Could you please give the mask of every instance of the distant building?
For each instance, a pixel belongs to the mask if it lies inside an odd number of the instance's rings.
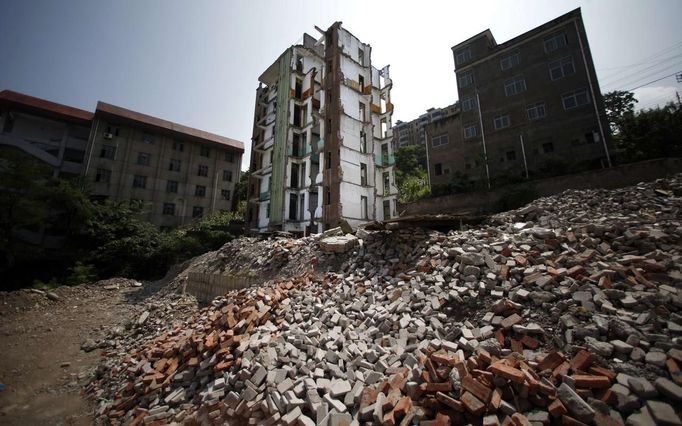
[[[337,22],[323,32],[320,41],[305,33],[302,42],[289,48],[260,76],[255,104],[247,219],[250,228],[257,232],[280,230],[298,234],[319,232],[337,226],[344,219],[354,226],[373,220],[386,220],[397,216],[397,188],[394,181],[391,117],[393,110],[390,95],[392,84],[387,66],[380,70],[372,66],[370,45],[361,42]]]
[[[610,166],[610,137],[602,99],[580,11],[577,9],[499,45],[488,29],[453,47],[460,105],[459,123],[451,119],[454,131],[439,132],[434,127],[429,144],[429,174],[433,183],[445,179],[446,170],[450,173],[459,172],[475,179],[497,180],[521,176],[563,163],[585,168]]]
[[[101,102],[92,113],[10,91],[2,91],[0,95],[0,144],[15,147],[52,166],[55,176],[67,178],[80,175],[88,177],[92,187],[91,196],[97,199],[110,199],[118,201],[139,200],[146,204],[150,221],[160,227],[174,227],[217,211],[235,209],[234,190],[240,174],[243,144],[237,141]]]
[[[433,122],[450,113],[455,108],[455,104],[442,108],[430,108],[416,119],[408,122],[397,121],[394,127],[393,136],[394,134],[393,142],[395,147],[399,148],[406,145],[426,145],[426,127],[429,123]]]

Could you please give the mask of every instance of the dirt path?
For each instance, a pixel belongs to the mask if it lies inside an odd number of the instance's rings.
[[[50,300],[46,294],[38,294],[26,290],[8,293],[0,293],[0,381],[4,386],[4,390],[0,390],[0,425],[84,425],[93,423],[92,409],[88,401],[80,394],[81,386],[89,381],[100,359],[100,349],[87,352],[81,350],[82,343],[87,339],[99,340],[112,327],[123,325],[140,308],[132,301],[142,288],[123,286],[118,290],[106,290],[101,286],[90,285],[78,287],[63,287],[55,290],[58,300]]]

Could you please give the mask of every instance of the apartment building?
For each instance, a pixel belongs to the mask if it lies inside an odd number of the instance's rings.
[[[466,153],[462,154],[461,150],[453,149],[451,147],[463,144],[462,127],[459,104],[458,102],[444,109],[441,115],[424,126],[424,132],[428,141],[427,148],[427,162],[429,166],[429,181],[430,185],[448,184],[452,180],[453,176],[462,170],[467,173],[472,169],[472,160]]]
[[[316,233],[337,226],[344,219],[353,227],[372,220],[384,220],[397,217],[397,188],[394,180],[391,118],[393,110],[390,95],[392,85],[388,65],[380,70],[371,65],[371,45],[363,43],[336,22],[325,31],[318,29],[321,35],[319,40],[305,33],[302,42],[287,49],[259,78],[254,115],[251,167],[247,220],[253,232],[286,231],[298,234]]]
[[[168,228],[180,225],[220,210],[233,210],[236,206],[234,197],[235,185],[239,181],[243,143],[238,141],[105,103],[99,101],[93,113],[9,91],[2,91],[0,95],[0,144],[17,148],[52,166],[55,176],[67,178],[80,175],[87,177],[91,187],[91,197],[101,200],[108,199],[118,201],[139,200],[145,203],[148,220],[158,226]]]
[[[407,145],[426,145],[426,127],[431,123],[438,120],[446,115],[451,114],[455,108],[455,104],[442,108],[430,108],[416,119],[407,122],[397,121],[394,127],[394,133],[393,145],[397,148]]]
[[[50,166],[52,170],[52,176],[66,178],[81,175],[83,161],[87,147],[93,113],[86,111],[36,98],[8,90],[0,91],[0,145],[20,150]]]
[[[601,91],[598,83],[580,10],[576,9],[568,13],[501,44],[496,42],[490,30],[486,30],[452,47],[455,62],[460,108],[459,116],[461,133],[454,138],[450,132],[434,133],[429,144],[429,175],[436,182],[447,170],[451,173],[458,171],[474,179],[485,179],[488,183],[515,177],[526,177],[562,163],[573,168],[607,167],[611,165],[610,154],[610,140]],[[447,151],[456,152],[447,159],[437,153]]]

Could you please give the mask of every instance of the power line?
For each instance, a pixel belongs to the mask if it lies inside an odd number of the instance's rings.
[[[605,68],[601,68],[596,71],[601,71],[611,69],[618,69],[627,68],[629,69],[636,66],[648,64],[653,59],[674,50],[682,45],[682,41],[681,41],[673,45],[665,48],[651,55],[641,59],[640,61],[632,64],[615,67]],[[607,79],[628,70],[624,70],[622,71],[618,71],[609,75],[607,72]]]
[[[675,75],[679,73],[679,71],[674,73],[673,73],[657,79],[638,86],[627,90],[625,91],[632,91],[645,86],[659,81],[664,79]]]
[[[682,57],[682,54],[677,54],[677,55],[667,58],[661,60],[648,66],[649,67],[642,68],[622,77],[618,77],[614,79],[610,78],[603,79],[605,85],[611,85],[624,80],[628,80],[637,75],[659,66],[666,62]]]
[[[630,80],[618,84],[612,83],[604,86],[612,89],[609,90],[617,90],[620,88],[632,85],[638,84],[642,81],[656,76],[663,72],[666,72],[673,68],[682,66],[682,62],[678,63],[672,64],[663,68],[649,72],[633,79],[628,79]]]

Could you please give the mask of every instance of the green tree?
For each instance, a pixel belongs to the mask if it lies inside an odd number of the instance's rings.
[[[621,127],[623,122],[627,117],[631,117],[634,113],[634,105],[638,102],[633,92],[616,90],[607,93],[603,95],[607,118],[611,128],[612,134],[617,135],[622,131]]]
[[[425,197],[429,195],[428,178],[426,172],[423,168],[418,167],[414,172],[403,179],[399,187],[400,197],[400,203],[409,203]]]
[[[426,155],[426,150],[424,145],[405,145],[395,150],[396,169],[401,172],[405,176],[409,175],[418,168],[426,170],[427,166]]]
[[[671,103],[662,108],[643,110],[633,114],[626,114],[620,123],[620,132],[616,141],[621,155],[625,161],[636,161],[653,158],[682,156],[682,106]]]

